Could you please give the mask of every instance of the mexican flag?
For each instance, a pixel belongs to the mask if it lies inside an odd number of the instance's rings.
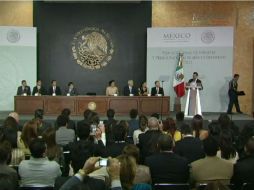
[[[179,61],[177,66],[176,69],[173,82],[173,86],[176,93],[177,97],[181,97],[185,95],[185,86],[183,70],[183,53],[179,53]]]

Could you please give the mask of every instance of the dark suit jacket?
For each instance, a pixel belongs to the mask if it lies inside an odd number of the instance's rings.
[[[17,95],[23,95],[25,92],[27,95],[31,95],[31,91],[29,86],[25,86],[24,90],[23,91],[22,86],[19,86],[17,90]]]
[[[47,94],[46,90],[42,85],[39,91],[36,85],[33,89],[32,94],[33,95],[35,95],[35,93],[38,93],[42,95],[46,95]]]
[[[231,181],[238,186],[240,186],[244,183],[253,183],[254,185],[254,153],[253,155],[249,155],[245,157],[238,160],[237,162],[234,166],[234,173]]]
[[[55,91],[56,95],[61,95],[62,94],[61,91],[60,87],[56,86],[56,90]],[[53,89],[52,85],[49,89],[48,94],[51,95],[53,94]]]
[[[106,150],[107,154],[106,152],[107,157],[111,156],[112,157],[116,157],[122,154],[122,151],[125,146],[129,144],[125,142],[115,143],[117,142],[113,143],[109,145],[106,147]]]
[[[129,86],[128,85],[124,87],[124,93],[123,91],[124,96],[129,96],[130,94],[134,94],[134,96],[138,96],[138,89],[133,86],[131,91],[130,93]]]
[[[203,89],[202,81],[198,79],[196,81],[197,84],[200,84],[201,88],[202,91]],[[194,81],[195,80],[191,79],[187,82],[190,83]]]
[[[146,158],[145,163],[150,169],[152,181],[154,185],[154,183],[186,183],[189,177],[189,169],[187,160],[185,158],[181,157],[176,154],[169,152],[160,152],[162,153],[155,154]]]
[[[180,156],[185,157],[188,161],[188,163],[190,163],[197,160],[205,157],[205,155],[204,151],[202,147],[202,143],[200,139],[198,138],[190,137],[186,137],[181,140],[176,142],[174,150],[174,152]]]
[[[129,130],[128,128],[129,132],[128,130],[128,136],[131,136],[132,137],[135,130],[139,129],[139,120],[135,119],[132,119],[128,121],[129,125]]]
[[[77,96],[78,94],[78,92],[76,88],[73,88],[70,93],[70,96]],[[69,89],[67,89],[69,88],[65,89],[65,94],[66,96],[69,92]]]
[[[157,93],[156,88],[157,87],[153,87],[151,90],[151,96],[155,96],[157,94],[162,94],[163,97],[164,95],[164,91],[162,87],[159,87],[159,93]]]
[[[68,145],[70,150],[70,157],[72,162],[72,166],[75,173],[78,172],[79,169],[82,168],[85,162],[89,157],[94,156],[106,157],[105,151],[105,147],[102,141],[100,140],[99,139],[98,144],[94,144],[92,141],[88,140],[81,140],[77,142],[71,143]]]
[[[157,143],[158,139],[162,133],[158,130],[148,130],[148,131],[144,133],[139,135],[139,142],[138,146],[140,149],[140,159],[142,163],[145,159],[145,157],[149,156],[157,152],[158,152],[157,145]]]

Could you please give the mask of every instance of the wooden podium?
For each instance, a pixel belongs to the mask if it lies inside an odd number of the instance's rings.
[[[192,117],[197,114],[200,115],[202,115],[200,99],[200,94],[199,92],[202,87],[196,84],[194,86],[192,85],[186,85],[187,93],[187,97],[185,109],[185,114],[184,112],[185,117]]]

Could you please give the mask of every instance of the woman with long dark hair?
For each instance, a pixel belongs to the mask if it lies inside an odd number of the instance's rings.
[[[203,120],[202,116],[197,114],[198,115],[196,115],[193,117],[191,127],[192,125],[193,133],[194,137],[199,138],[201,139],[199,140],[203,140],[207,138],[208,136],[208,131],[203,129]]]
[[[239,158],[238,154],[236,150],[233,145],[232,136],[229,130],[223,130],[220,135],[219,141],[219,145],[220,149],[217,153],[217,156],[221,158],[229,161],[234,164]]]

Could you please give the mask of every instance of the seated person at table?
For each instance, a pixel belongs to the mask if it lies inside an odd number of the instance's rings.
[[[115,80],[111,80],[110,82],[109,80],[109,85],[106,89],[106,96],[114,96],[114,94],[118,94],[118,89],[115,84]]]
[[[57,81],[56,80],[52,80],[51,83],[51,87],[49,89],[49,95],[55,96],[56,95],[61,95],[61,91],[60,87],[57,86]]]
[[[32,95],[38,95],[36,96],[46,95],[46,91],[44,87],[42,86],[42,82],[39,78],[39,80],[37,80],[36,86],[33,88]]]
[[[138,90],[134,87],[134,83],[133,80],[128,80],[128,85],[124,87],[124,96],[130,96],[128,95],[133,94],[135,96],[139,95],[138,94]]]
[[[26,80],[22,80],[21,85],[22,83],[22,85],[18,87],[17,94],[18,95],[23,95],[21,96],[26,95],[31,95],[31,91],[29,86],[27,86],[27,84]]]
[[[154,96],[158,96],[159,94],[163,96],[164,96],[164,91],[162,87],[160,87],[160,82],[159,81],[155,81],[155,88],[154,86],[151,90],[151,95]]]
[[[142,83],[139,89],[139,95],[142,96],[147,96],[149,94],[149,90],[147,86],[147,83],[146,82],[142,82]]]
[[[66,89],[65,90],[65,95],[70,96],[77,96],[78,95],[78,91],[77,90],[74,86],[74,83],[73,82],[69,82],[68,84],[68,88]]]

